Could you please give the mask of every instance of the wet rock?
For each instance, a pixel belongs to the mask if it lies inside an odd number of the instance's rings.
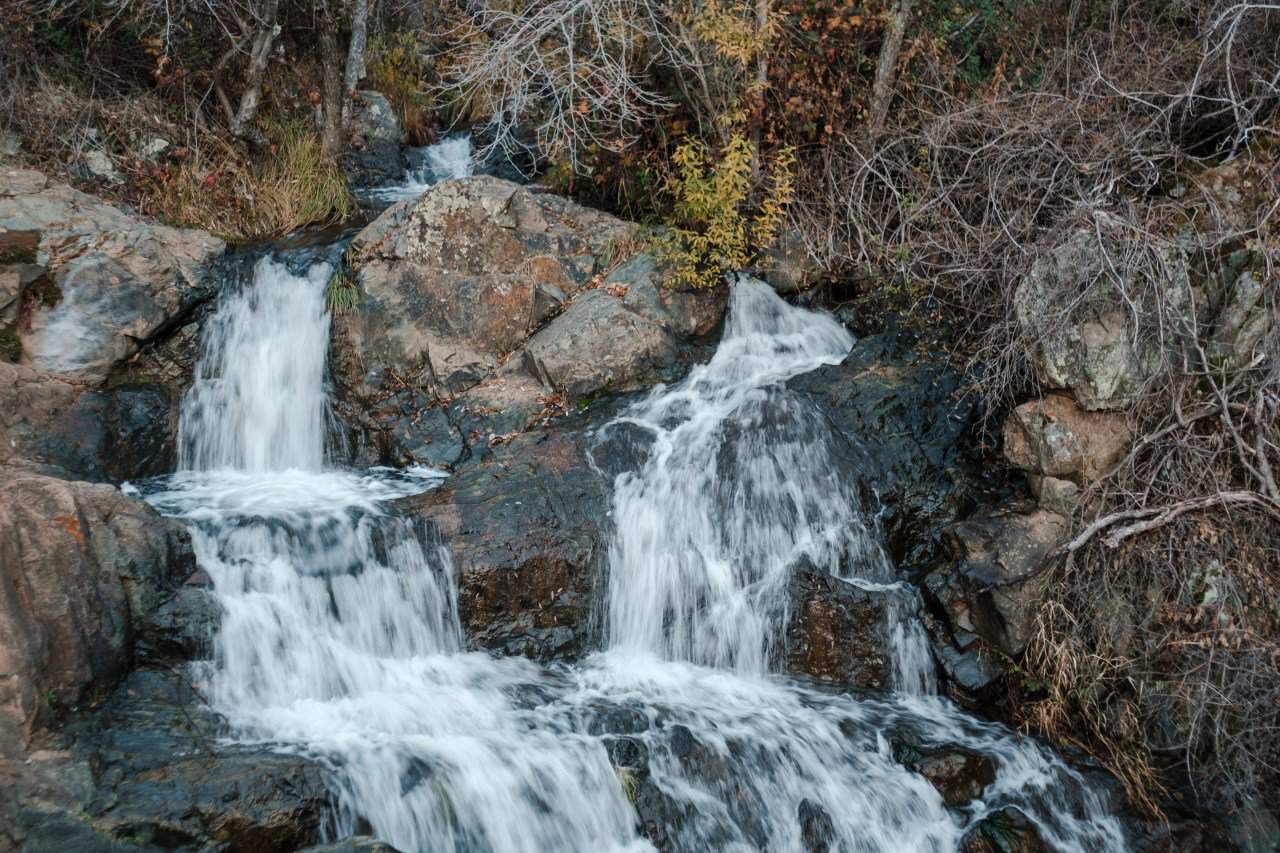
[[[165,386],[152,383],[119,386],[99,391],[79,381],[38,372],[28,367],[0,362],[0,463],[24,460],[63,476],[94,481],[120,481],[165,473],[173,468],[176,403]]]
[[[213,846],[252,851],[292,850],[320,842],[321,822],[332,804],[320,766],[308,759],[259,747],[228,745],[220,740],[227,734],[226,722],[205,707],[201,698],[178,673],[143,669],[133,674],[100,708],[67,721],[66,735],[74,761],[91,769],[92,788],[83,797],[81,810],[98,833],[114,840],[169,849],[208,849]]]
[[[830,816],[822,806],[806,798],[798,805],[797,814],[801,827],[801,844],[806,853],[827,853],[831,850],[835,835],[834,825]]]
[[[667,329],[629,310],[620,299],[601,289],[583,293],[559,316],[530,340],[524,350],[525,362],[530,372],[550,387],[575,399],[607,391],[629,391],[653,382],[660,371],[673,365],[677,356],[675,339]]]
[[[344,154],[341,164],[355,186],[376,186],[395,182],[404,178],[405,162],[401,149],[404,133],[394,110],[385,96],[375,91],[359,91],[352,111],[351,150]]]
[[[477,647],[540,659],[572,658],[587,650],[590,618],[604,552],[610,483],[589,465],[589,440],[582,418],[572,418],[493,447],[485,458],[466,463],[439,490],[402,501],[406,512],[434,523],[441,531],[457,562],[459,615],[470,642]]]
[[[6,488],[0,495],[0,674],[0,739],[15,745],[25,742],[36,725],[111,688],[133,663],[135,640],[152,632],[149,618],[194,570],[194,558],[185,528],[111,486],[64,481],[12,468],[2,470]]]
[[[400,853],[397,848],[369,836],[354,836],[343,840],[304,848],[300,853]]]
[[[869,493],[868,506],[880,505],[880,521],[888,548],[898,565],[917,566],[935,559],[940,550],[940,528],[973,510],[987,492],[980,480],[981,468],[967,438],[975,420],[975,401],[961,393],[962,377],[939,360],[902,349],[893,333],[861,339],[841,365],[824,367],[791,380],[788,387],[803,393],[820,405],[834,426],[863,451],[854,469]]]
[[[50,286],[37,293],[23,292],[23,320],[18,331],[22,361],[44,372],[57,373],[94,382],[103,381],[113,367],[136,354],[145,343],[163,333],[214,292],[214,283],[206,270],[224,252],[225,244],[205,232],[167,227],[149,223],[34,172],[4,171],[0,173],[0,231],[39,232],[37,263],[47,268]]]
[[[391,443],[387,461],[399,465],[417,464],[438,467],[452,466],[461,459],[466,449],[461,435],[450,419],[444,407],[436,404],[420,392],[409,389],[389,397],[372,410],[371,415],[386,431],[386,440]]]
[[[967,649],[977,637],[1011,658],[1020,654],[1027,644],[1044,588],[1043,562],[1069,532],[1067,518],[1043,510],[1021,513],[1020,507],[1012,506],[980,513],[947,529],[946,541],[955,563],[928,575],[924,588],[946,617],[959,648]]]
[[[1007,807],[986,816],[965,834],[960,845],[960,853],[1049,853],[1050,849],[1044,842],[1034,826],[1021,811],[1013,807]]]
[[[951,746],[924,746],[907,742],[895,744],[894,759],[909,769],[925,777],[942,796],[944,801],[951,807],[961,807],[981,796],[986,787],[994,782],[996,774],[994,761],[990,758],[961,747]]]
[[[1130,245],[1134,238],[1100,214],[1095,225],[1072,231],[1062,242],[1036,259],[1014,294],[1014,309],[1025,340],[1031,343],[1030,356],[1040,380],[1052,388],[1069,389],[1083,408],[1091,410],[1124,408],[1136,399],[1162,367],[1174,342],[1172,334],[1190,327],[1192,292],[1187,261],[1183,251],[1170,248],[1158,250],[1166,279],[1148,283],[1146,273],[1133,262],[1126,265],[1125,252],[1141,257],[1143,248]],[[1171,323],[1165,335],[1136,322],[1135,315],[1155,316],[1162,311]]]
[[[787,625],[783,652],[787,671],[806,674],[836,684],[861,688],[887,688],[891,686],[891,667],[885,651],[886,593],[873,593],[847,582],[821,572],[809,565],[802,565],[793,570],[788,587],[790,620]]]

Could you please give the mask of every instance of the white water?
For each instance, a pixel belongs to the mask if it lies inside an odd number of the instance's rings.
[[[442,181],[469,177],[474,174],[475,168],[471,138],[466,134],[454,134],[413,153],[411,164],[402,183],[369,190],[369,196],[382,202],[393,202],[418,197],[429,187]]]
[[[989,811],[1018,803],[1059,850],[1121,850],[1120,832],[1079,778],[1037,745],[966,717],[930,692],[931,666],[921,633],[850,484],[840,479],[825,421],[782,387],[786,377],[842,358],[852,340],[831,318],[787,306],[763,285],[745,280],[735,286],[725,339],[713,360],[676,386],[656,389],[600,434],[632,428],[652,442],[643,465],[615,482],[606,625],[609,647],[575,668],[464,652],[452,562],[445,542],[386,508],[391,499],[431,488],[439,479],[431,471],[343,473],[324,466],[324,267],[300,277],[267,259],[243,291],[226,295],[208,328],[199,380],[182,408],[182,470],[147,496],[163,512],[185,518],[225,611],[213,660],[198,673],[207,695],[240,737],[312,754],[330,768],[338,804],[336,835],[354,832],[361,821],[402,851],[608,851],[652,849],[638,831],[633,793],[675,850],[803,850],[803,815],[826,815],[832,851],[955,851],[965,829]],[[783,595],[790,567],[801,558],[890,599],[885,630],[900,693],[872,701],[830,695],[769,673],[786,615]],[[887,735],[892,729],[911,731],[923,743],[962,744],[995,757],[1000,774],[985,796],[962,811],[949,811],[929,783],[893,762]],[[638,752],[629,770],[615,771],[606,748],[623,744]]]

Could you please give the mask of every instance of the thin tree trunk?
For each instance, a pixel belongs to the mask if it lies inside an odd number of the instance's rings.
[[[245,75],[245,86],[235,113],[228,116],[230,129],[233,135],[247,139],[257,144],[264,144],[265,140],[254,124],[261,101],[261,88],[268,66],[276,34],[279,0],[267,0],[258,28],[254,34]],[[230,102],[223,99],[225,109]]]
[[[345,127],[350,125],[353,100],[358,84],[365,74],[365,53],[367,41],[367,28],[369,8],[369,0],[355,0],[351,18],[350,39],[344,75],[344,99],[342,109],[342,122]]]
[[[764,120],[766,88],[768,84],[769,54],[770,45],[768,40],[772,0],[756,0],[755,10],[757,37],[760,46],[757,58],[754,85],[754,103],[752,121],[751,139],[753,147],[753,156],[751,165],[753,182],[759,182],[762,171],[762,133]]]
[[[325,153],[335,157],[341,153],[344,146],[345,137],[342,116],[343,89],[342,85],[340,55],[334,22],[330,19],[322,24],[317,43],[322,69],[322,142]]]
[[[869,125],[872,136],[878,136],[882,130],[887,119],[895,88],[898,63],[906,28],[915,0],[898,0],[891,16],[885,38],[880,51],[873,87]]]

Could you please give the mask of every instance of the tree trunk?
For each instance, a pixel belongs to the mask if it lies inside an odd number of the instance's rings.
[[[355,0],[351,17],[350,38],[344,76],[344,99],[342,109],[342,121],[344,128],[350,125],[353,100],[358,84],[365,74],[365,52],[367,40],[367,28],[369,8],[369,0]]]
[[[237,48],[233,47],[220,61],[215,71],[215,81],[218,95],[227,114],[229,128],[234,136],[265,146],[266,140],[254,124],[261,100],[261,86],[266,73],[277,32],[277,16],[279,0],[267,0],[252,40],[245,76],[245,85],[237,108],[233,112],[230,102],[217,79],[225,62],[231,58]]]
[[[322,24],[317,42],[322,70],[322,142],[325,153],[335,158],[343,151],[345,139],[343,119],[343,89],[341,77],[341,65],[336,28],[331,19]]]
[[[757,39],[760,46],[756,62],[755,78],[753,82],[753,109],[751,119],[751,140],[753,147],[753,154],[751,166],[753,183],[759,183],[762,172],[762,134],[764,119],[766,90],[768,83],[769,57],[769,34],[772,0],[756,0],[755,8]]]
[[[894,92],[899,58],[907,24],[916,0],[897,0],[880,52],[873,87],[871,109],[869,124],[872,136],[878,136],[883,128],[888,115]]]

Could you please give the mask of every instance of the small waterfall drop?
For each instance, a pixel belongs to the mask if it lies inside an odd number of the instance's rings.
[[[471,177],[475,172],[473,145],[469,134],[458,133],[449,135],[435,144],[412,150],[408,154],[409,165],[403,182],[369,190],[369,197],[381,202],[388,203],[419,197],[427,188],[443,181]]]
[[[604,649],[579,664],[550,666],[467,651],[458,616],[456,574],[447,542],[389,507],[393,499],[435,487],[443,476],[427,471],[342,471],[325,465],[326,265],[298,274],[278,258],[259,261],[252,282],[224,294],[206,330],[197,379],[182,407],[182,471],[143,488],[158,510],[187,520],[201,566],[210,574],[223,611],[213,657],[195,673],[206,695],[240,738],[305,753],[328,767],[336,800],[331,833],[340,838],[364,826],[405,853],[637,852],[655,848],[640,832],[641,811],[664,847],[676,851],[806,851],[818,826],[830,850],[953,853],[970,825],[1008,804],[1023,809],[1055,849],[1076,853],[1125,849],[1120,831],[1081,777],[1036,744],[968,717],[931,693],[929,654],[919,624],[851,484],[839,474],[839,447],[821,414],[785,388],[787,377],[841,360],[853,341],[833,319],[784,304],[765,284],[743,279],[734,286],[724,341],[709,364],[637,401],[599,435],[626,428],[646,437],[644,459],[615,482]],[[897,692],[873,700],[837,695],[775,673],[774,652],[786,618],[785,585],[799,560],[887,597],[886,644],[893,652]],[[993,757],[997,781],[963,810],[948,809],[929,782],[895,762],[888,737],[906,731],[920,743],[957,744]]]

